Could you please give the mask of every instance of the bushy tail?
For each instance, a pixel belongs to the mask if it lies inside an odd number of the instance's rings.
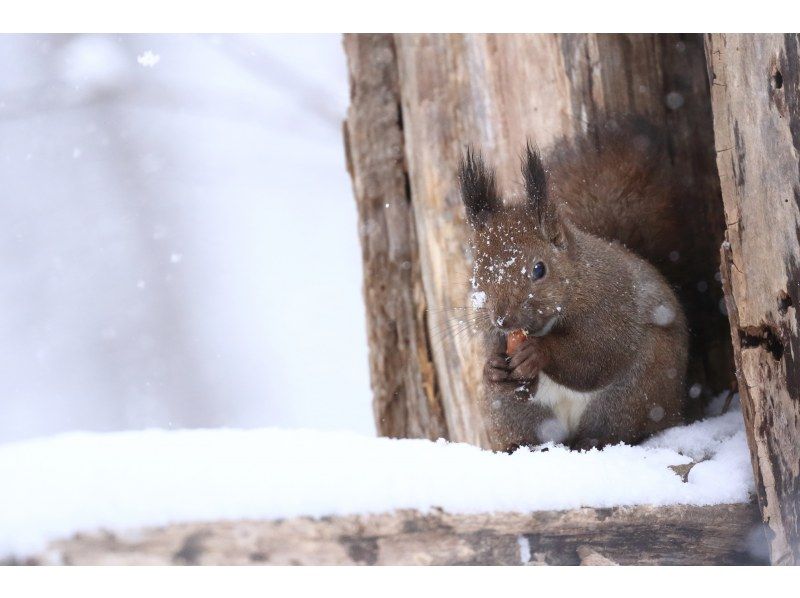
[[[670,269],[670,256],[683,247],[679,215],[677,213],[675,175],[667,152],[664,132],[637,116],[622,119],[610,119],[581,136],[559,140],[548,154],[547,165],[552,195],[571,222],[589,233],[611,240],[617,240],[667,274]]]

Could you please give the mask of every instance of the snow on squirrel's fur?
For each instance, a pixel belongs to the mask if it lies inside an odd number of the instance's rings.
[[[258,519],[387,512],[396,509],[440,507],[451,513],[525,511],[625,505],[717,504],[747,501],[754,486],[741,413],[733,412],[698,423],[668,430],[637,447],[620,445],[579,453],[548,444],[548,451],[521,449],[510,455],[485,451],[466,444],[364,437],[351,433],[275,429],[245,430],[144,431],[109,433],[73,433],[0,446],[0,555],[26,555],[43,548],[49,540],[66,537],[76,532],[102,529],[121,531],[180,522],[254,518]],[[691,469],[686,483],[667,466],[689,463],[691,457],[701,461]]]

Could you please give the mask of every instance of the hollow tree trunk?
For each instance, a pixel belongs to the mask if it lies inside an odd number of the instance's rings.
[[[671,158],[688,192],[676,207],[685,217],[684,252],[679,265],[685,277],[681,290],[694,333],[690,380],[713,392],[727,386],[732,369],[727,321],[717,308],[721,295],[714,280],[723,228],[702,37],[697,35],[575,35],[345,35],[352,94],[346,130],[349,161],[360,216],[375,414],[378,432],[388,436],[443,438],[491,447],[481,410],[483,351],[465,319],[471,269],[466,240],[467,232],[455,177],[456,163],[466,143],[478,144],[497,167],[500,185],[507,190],[517,189],[518,155],[528,137],[545,149],[557,137],[577,133],[609,116],[636,113],[664,126]]]
[[[711,77],[716,149],[726,216],[726,241],[722,248],[722,267],[740,393],[756,479],[757,493],[764,521],[769,525],[772,563],[800,565],[800,340],[797,307],[800,303],[800,44],[799,35],[714,35],[705,38]]]

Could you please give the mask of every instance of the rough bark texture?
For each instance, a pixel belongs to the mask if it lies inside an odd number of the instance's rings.
[[[357,200],[364,271],[364,290],[370,351],[371,379],[376,425],[381,434],[393,437],[448,437],[426,330],[426,304],[419,268],[418,247],[404,164],[404,146],[395,51],[393,35],[345,36],[350,75],[351,102],[344,130],[347,162]]]
[[[760,564],[759,548],[750,541],[759,514],[753,504],[712,506],[638,507],[510,514],[451,515],[440,512],[425,515],[411,510],[381,515],[322,518],[298,518],[281,521],[243,521],[185,524],[141,530],[131,534],[89,533],[53,543],[44,554],[28,562],[83,565],[174,564],[207,565],[281,564],[348,565],[454,565],[458,564],[509,565],[718,564]]]
[[[727,387],[732,369],[727,321],[717,307],[722,294],[714,280],[723,228],[702,39],[696,35],[404,35],[371,37],[345,36],[354,98],[347,126],[354,184],[363,225],[368,228],[387,219],[378,212],[392,213],[402,237],[409,272],[396,272],[397,265],[376,261],[376,245],[393,246],[383,233],[361,238],[365,243],[365,293],[367,300],[378,432],[386,435],[444,437],[490,447],[481,407],[482,349],[470,326],[467,305],[471,267],[466,240],[467,231],[454,173],[458,159],[467,142],[480,146],[498,168],[498,181],[507,194],[519,193],[518,155],[528,137],[544,149],[558,137],[585,130],[611,116],[635,113],[665,127],[670,156],[687,191],[675,209],[685,216],[686,230],[676,242],[680,255],[676,270],[694,335],[689,384],[699,383],[712,392]],[[386,181],[377,169],[358,167],[357,155],[369,160],[386,155]],[[389,299],[408,302],[402,311],[388,312],[384,306]],[[401,186],[403,158],[405,154],[409,185]],[[384,129],[371,118],[372,111],[383,116]],[[404,335],[383,333],[394,329],[414,332]],[[398,196],[404,204],[394,213]],[[445,421],[429,417],[442,413]]]
[[[800,564],[800,343],[797,308],[800,303],[800,63],[798,35],[710,35],[706,40],[711,81],[717,156],[727,223],[722,266],[740,393],[756,479],[757,493],[763,516],[768,525],[773,564]]]

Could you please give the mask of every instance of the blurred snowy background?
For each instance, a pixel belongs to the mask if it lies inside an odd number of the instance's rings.
[[[65,35],[53,36],[1,35],[0,50],[0,443],[63,431],[226,426],[245,427],[277,426],[351,430],[374,435],[371,414],[355,207],[343,159],[341,124],[347,106],[347,76],[340,36]]]

